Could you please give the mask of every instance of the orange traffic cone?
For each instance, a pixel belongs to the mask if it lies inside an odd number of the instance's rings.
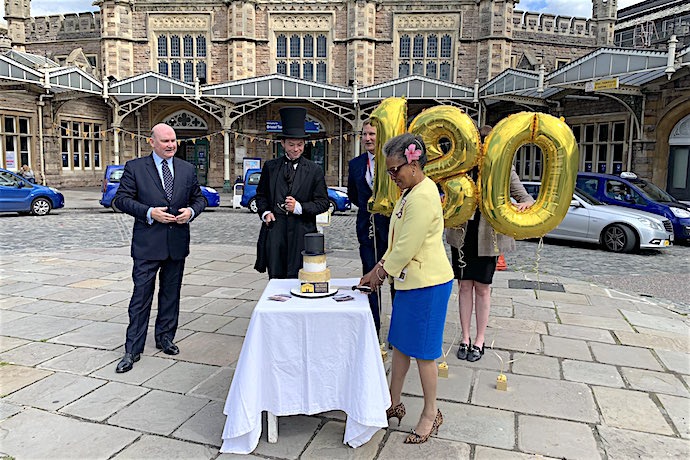
[[[507,270],[507,265],[503,254],[500,254],[497,261],[496,270],[499,271],[503,271]]]

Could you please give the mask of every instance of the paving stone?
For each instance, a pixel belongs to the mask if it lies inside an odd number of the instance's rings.
[[[204,332],[213,332],[221,328],[232,321],[232,317],[221,316],[217,315],[203,314],[198,318],[188,323],[183,326],[187,329]]]
[[[175,363],[175,360],[148,356],[142,354],[140,361],[134,363],[133,369],[125,373],[119,374],[115,372],[116,367],[116,363],[113,362],[110,366],[106,366],[92,373],[91,376],[105,379],[113,381],[117,381],[136,385],[140,385],[144,382],[150,379]]]
[[[83,418],[100,422],[105,420],[110,416],[119,410],[125,407],[148,392],[148,389],[137,386],[125,384],[117,382],[110,382],[90,393],[71,403],[59,410],[59,412]]]
[[[208,300],[210,302],[194,310],[195,312],[205,314],[212,314],[223,315],[244,302],[244,300],[238,299],[206,299],[202,298],[201,300]]]
[[[534,455],[510,451],[502,450],[481,446],[476,446],[474,460],[533,460],[552,459],[552,457],[546,457],[542,455]]]
[[[660,394],[657,396],[663,407],[667,413],[682,438],[690,439],[690,399]]]
[[[0,355],[0,361],[27,366],[33,366],[65,353],[73,349],[73,347],[40,342],[33,342],[5,352]]]
[[[562,363],[563,373],[565,380],[575,381],[595,385],[599,385],[620,388],[626,387],[616,367],[604,364],[565,359]]]
[[[513,299],[510,297],[494,295],[492,293],[491,300],[491,311],[495,307],[511,307],[512,309],[513,303]],[[492,286],[497,287],[495,281]],[[455,294],[454,298],[457,299],[457,294]],[[525,301],[530,301],[530,298]]]
[[[320,418],[301,415],[278,417],[278,443],[267,443],[267,426],[265,414],[262,414],[262,434],[257,447],[253,453],[263,456],[285,459],[295,459],[299,458],[304,459],[304,453],[305,447],[314,436],[321,422]],[[359,448],[355,450],[350,449],[343,445],[343,449],[348,449],[352,452],[357,452]],[[339,441],[342,445],[342,433]]]
[[[470,446],[466,443],[451,441],[437,437],[431,437],[426,443],[419,445],[404,444],[404,440],[408,435],[404,433],[395,432],[390,434],[383,447],[378,457],[378,460],[394,460],[405,459],[416,460],[439,459],[470,459]]]
[[[592,360],[586,341],[560,337],[542,336],[542,340],[544,345],[544,354],[552,356],[582,360]]]
[[[634,312],[650,314],[656,316],[663,317],[671,319],[678,319],[678,313],[674,312],[663,306],[658,305],[647,302],[643,303],[639,302],[635,302],[634,304],[631,304],[629,308],[622,308],[622,310],[632,311]]]
[[[663,350],[657,350],[656,353],[668,370],[675,372],[686,374],[690,374],[690,354],[686,353]]]
[[[518,446],[522,451],[570,459],[582,459],[587,460],[601,458],[592,430],[587,424],[556,420],[540,417],[520,415],[518,419]]]
[[[121,314],[122,314],[122,310],[118,308],[114,307],[104,306],[97,306],[87,312],[77,316],[77,318],[82,319],[94,321],[104,322],[109,320]]]
[[[11,321],[28,316],[30,314],[24,312],[9,310],[0,310],[0,324],[5,324]]]
[[[578,304],[558,303],[557,310],[559,315],[565,313],[573,315],[584,315],[596,317],[624,319],[618,307],[614,306],[607,306],[599,304],[587,305]]]
[[[109,291],[104,293],[96,295],[93,297],[85,300],[85,302],[96,305],[105,306],[112,306],[122,301],[129,301],[131,294],[129,291]]]
[[[100,289],[114,282],[111,280],[100,279],[94,278],[90,278],[68,285],[68,287],[84,288],[95,289]]]
[[[525,306],[523,305],[514,305],[514,318],[524,319],[543,322],[556,322],[556,315],[554,309]]]
[[[516,374],[521,374],[556,379],[560,379],[560,367],[558,359],[552,357],[528,354],[517,354],[513,357],[512,368],[512,372]]]
[[[12,297],[0,298],[0,310],[4,310],[15,309],[23,305],[35,302],[37,300],[33,298],[25,297],[14,296]]]
[[[615,343],[615,342],[609,331],[582,326],[548,323],[549,334],[552,336],[556,336],[590,341],[594,341],[608,343]]]
[[[630,323],[636,326],[663,331],[670,332],[682,335],[686,335],[690,334],[690,329],[687,324],[684,324],[683,317],[679,316],[678,319],[670,319],[642,313],[626,311],[624,310],[622,313]]]
[[[484,356],[479,361],[471,362],[464,360],[460,361],[456,356],[457,349],[454,345],[448,358],[448,363],[451,367],[455,364],[464,367],[475,369],[487,369],[496,370],[507,369],[509,365],[507,364],[511,356],[509,352],[502,350],[497,350],[486,347]]]
[[[121,358],[123,354],[115,352],[99,350],[81,347],[62,355],[42,363],[39,367],[46,369],[84,375],[89,374]]]
[[[249,324],[249,318],[234,318],[232,321],[216,331],[218,333],[238,336],[245,337]]]
[[[532,331],[521,332],[489,328],[486,332],[485,337],[485,345],[494,348],[535,353],[541,352],[541,342],[539,333]]]
[[[85,326],[54,338],[50,341],[57,343],[110,350],[113,350],[121,346],[124,341],[126,333],[126,325],[106,322],[94,322]]]
[[[76,318],[85,315],[91,314],[101,308],[100,306],[87,303],[64,302],[60,302],[60,305],[50,309],[49,313],[53,316],[72,318]]]
[[[209,377],[217,372],[218,367],[186,362],[177,362],[144,383],[144,386],[151,388],[179,393],[187,393]]]
[[[544,308],[554,310],[556,307],[555,303],[551,300],[533,299],[527,299],[518,297],[511,300],[514,307],[515,306],[522,306]]]
[[[552,301],[557,304],[562,302],[565,303],[577,304],[590,305],[590,301],[586,295],[566,292],[565,293],[557,292],[546,291],[542,290],[539,294],[537,298],[543,300]]]
[[[507,318],[494,318],[490,317],[487,325],[491,328],[521,332],[530,332],[540,334],[546,334],[547,330],[545,324],[540,321],[534,321],[525,319]]]
[[[633,389],[658,393],[662,393],[690,398],[690,394],[681,381],[675,375],[658,372],[624,367],[620,371]]]
[[[627,345],[664,350],[686,352],[690,352],[690,342],[679,337],[677,338],[665,337],[660,335],[656,335],[641,333],[636,333],[620,331],[615,331],[616,336],[622,344]]]
[[[451,361],[449,365],[449,374],[448,378],[439,378],[437,386],[437,396],[439,399],[463,402],[468,402],[470,389],[473,378],[473,370],[460,364],[456,365]],[[406,377],[403,389],[404,393],[422,397],[423,395],[418,369],[415,363],[412,363]]]
[[[559,310],[559,318],[561,323],[564,324],[576,325],[609,330],[618,330],[633,331],[632,327],[622,318],[615,318],[591,316],[580,314],[561,313]]]
[[[211,459],[216,456],[217,450],[209,447],[177,440],[164,438],[159,436],[145,435],[143,437],[114,457],[114,459],[123,460],[128,459],[135,460],[152,459],[178,459],[182,460],[193,459]]]
[[[22,366],[0,363],[0,397],[4,397],[32,384],[54,373],[53,372]]]
[[[80,302],[97,296],[100,292],[94,289],[72,288],[63,288],[65,289],[41,296],[45,299],[66,302]]]
[[[234,368],[229,368],[225,367],[219,369],[216,374],[213,375],[199,384],[199,385],[189,392],[190,395],[207,398],[216,401],[225,401],[227,398],[234,373]]]
[[[13,283],[7,284],[0,286],[0,294],[3,294],[7,295],[12,294],[16,294],[27,291],[32,292],[42,287],[42,285],[38,283],[30,282],[17,282]]]
[[[156,390],[152,390],[148,393],[121,410],[107,420],[109,424],[116,425],[140,431],[164,435],[169,435],[205,405],[209,400]]]
[[[516,298],[520,299],[525,302],[529,299],[536,299],[535,295],[534,290],[530,289],[516,289],[504,288],[492,287],[491,290],[492,301],[494,296],[498,297],[502,296],[512,298],[515,300]]]
[[[185,297],[192,296],[190,297],[204,296],[208,293],[217,290],[217,287],[207,286],[201,286],[185,285],[184,281],[181,290],[181,297]],[[205,296],[208,297],[214,297],[212,296]]]
[[[479,371],[472,395],[472,404],[503,409],[529,414],[540,415],[578,421],[597,423],[599,418],[591,392],[587,386],[581,383],[571,382],[511,374],[507,375],[508,385],[508,391],[499,391],[495,390],[496,380],[496,374],[488,371]]]
[[[249,289],[221,287],[213,289],[202,295],[203,297],[220,298],[226,299],[247,298],[243,296],[250,291]]]
[[[226,317],[227,316],[250,318],[256,305],[256,301],[244,301],[243,303],[225,313]]]
[[[37,341],[48,339],[87,325],[91,323],[90,321],[80,320],[69,318],[63,318],[51,316],[37,315],[31,315],[7,323],[3,325],[3,334],[14,337],[22,338]]]
[[[180,311],[194,311],[214,301],[213,299],[209,299],[197,297],[185,297],[180,299]]]
[[[19,390],[7,397],[8,401],[41,409],[53,411],[58,409],[107,383],[103,380],[69,374],[60,373],[56,373]]]
[[[138,438],[140,434],[132,431],[106,425],[80,421],[71,418],[34,409],[28,409],[0,423],[0,431],[4,432],[2,443],[3,453],[15,458],[49,459],[59,456],[65,456],[76,459],[108,459]]]
[[[181,360],[218,366],[227,366],[237,361],[242,347],[243,338],[229,335],[197,332],[182,340],[177,343],[180,349],[180,354],[175,357]],[[216,350],[219,352],[209,353],[209,350]]]
[[[4,420],[22,411],[22,407],[18,405],[9,402],[3,399],[0,399],[0,421]]]
[[[361,459],[362,460],[374,458],[385,433],[385,430],[380,430],[376,432],[369,442],[355,449],[353,449],[343,443],[343,438],[345,430],[345,423],[333,421],[326,423],[317,433],[300,458],[304,460],[318,460],[326,458],[334,460],[342,459],[353,460]]]
[[[212,401],[203,408],[188,420],[181,425],[173,434],[174,437],[204,444],[220,447],[222,443],[222,434],[226,418],[223,412],[224,408],[224,403],[217,401]]]
[[[654,434],[644,433],[599,425],[596,429],[600,435],[602,444],[609,460],[628,460],[632,458],[640,459],[647,458],[669,459],[674,458],[687,458],[690,451],[690,441]]]
[[[608,426],[652,433],[673,435],[673,431],[666,422],[662,414],[647,393],[622,389],[599,387],[593,387],[593,391],[601,412],[604,424]]]
[[[661,371],[662,367],[654,357],[650,351],[644,348],[624,346],[622,345],[614,345],[592,342],[590,346],[596,360],[603,363],[622,366],[642,368]]]
[[[12,337],[0,336],[0,353],[2,353],[12,349],[16,348],[25,344],[29,343],[29,341],[22,339]]]

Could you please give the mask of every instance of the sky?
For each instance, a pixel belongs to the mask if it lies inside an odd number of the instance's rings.
[[[521,0],[517,6],[517,9],[529,11],[542,12],[546,12],[563,15],[583,17],[590,17],[592,8],[591,0]],[[62,13],[71,13],[98,10],[92,4],[94,0],[32,0],[31,5],[32,16],[39,16]],[[640,2],[643,0],[618,0],[618,8],[620,9]],[[0,0],[0,18],[4,17],[4,0]],[[4,23],[4,19],[0,19],[0,22]]]

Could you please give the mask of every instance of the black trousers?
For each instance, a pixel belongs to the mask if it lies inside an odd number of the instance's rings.
[[[134,284],[134,288],[128,309],[129,317],[129,323],[126,334],[126,341],[125,348],[126,352],[135,354],[143,352],[145,344],[149,320],[155,287],[156,276],[159,272],[158,313],[156,319],[154,336],[157,343],[165,336],[173,341],[178,324],[181,285],[185,261],[168,259],[164,260],[150,260],[134,259],[132,276]]]

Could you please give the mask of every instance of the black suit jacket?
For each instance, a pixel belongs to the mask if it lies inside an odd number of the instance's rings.
[[[174,182],[172,199],[168,201],[152,155],[128,161],[125,166],[118,190],[114,199],[118,208],[124,212],[135,217],[131,248],[132,258],[148,260],[183,259],[189,254],[190,233],[189,224],[165,224],[155,221],[149,226],[146,215],[149,208],[165,206],[176,210],[187,207],[193,208],[195,218],[205,209],[206,203],[197,180],[195,168],[189,163],[178,158],[173,158]]]
[[[372,197],[372,192],[366,180],[367,160],[368,154],[366,152],[350,160],[348,168],[348,181],[347,186],[348,192],[348,196],[351,202],[358,207],[356,223],[356,230],[359,244],[370,245],[374,242],[369,238],[370,218],[370,214],[367,207],[368,200]],[[374,214],[374,221],[377,235],[379,238],[379,248],[387,246],[387,241],[390,218],[380,214]]]

